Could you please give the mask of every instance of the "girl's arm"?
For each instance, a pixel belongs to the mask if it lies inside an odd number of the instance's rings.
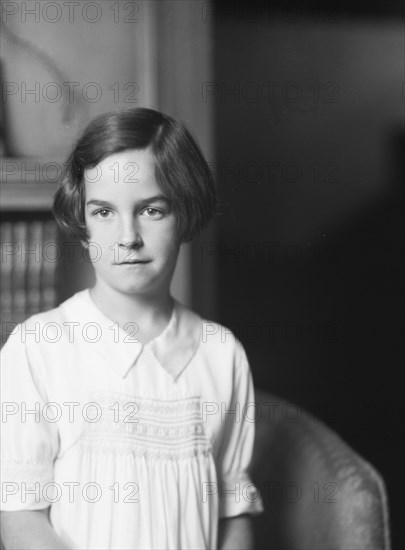
[[[220,519],[219,523],[218,538],[218,550],[253,550],[254,546],[254,542],[252,521],[250,515],[239,515],[241,516]]]
[[[53,528],[48,518],[48,509],[43,510],[7,512],[1,512],[1,537],[5,550],[71,550],[64,542],[57,534]]]

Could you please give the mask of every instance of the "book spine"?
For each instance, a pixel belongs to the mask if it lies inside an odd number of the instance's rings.
[[[28,229],[27,223],[19,220],[13,224],[13,242],[15,246],[15,252],[12,257],[12,300],[13,320],[18,323],[26,319],[27,311],[26,288],[26,273],[27,269],[26,252]]]
[[[31,315],[39,312],[41,307],[41,285],[42,269],[44,260],[43,251],[43,222],[39,220],[36,220],[30,223],[29,232],[29,237],[28,246],[29,246],[27,273],[27,294],[28,314]]]
[[[41,308],[44,312],[56,306],[56,270],[57,264],[60,259],[60,252],[57,239],[57,227],[55,222],[50,220],[45,222],[43,226],[42,274],[41,295]]]
[[[1,345],[3,345],[7,339],[13,327],[12,278],[12,257],[15,252],[15,243],[13,243],[13,228],[11,222],[1,222],[1,255],[0,298],[0,314],[1,336]]]

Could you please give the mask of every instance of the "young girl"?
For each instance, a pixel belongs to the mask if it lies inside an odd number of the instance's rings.
[[[74,295],[55,309],[32,317],[15,329],[2,350],[2,537],[5,548],[69,549],[181,549],[252,548],[250,516],[263,510],[260,498],[248,475],[255,433],[252,415],[246,411],[254,402],[251,374],[243,347],[225,327],[204,320],[170,297],[170,285],[181,243],[191,240],[208,222],[215,208],[215,192],[209,169],[197,145],[181,123],[152,109],[137,109],[100,116],[87,127],[68,159],[66,176],[56,193],[54,214],[63,231],[82,240],[95,269],[95,286]]]

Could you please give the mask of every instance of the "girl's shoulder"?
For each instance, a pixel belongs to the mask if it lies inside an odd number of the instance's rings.
[[[243,346],[230,328],[218,322],[204,318],[185,306],[181,306],[180,314],[183,318],[182,326],[186,327],[186,331],[193,334],[195,343],[196,355],[202,355],[211,362],[224,365],[227,363],[238,366],[248,365],[246,354]]]
[[[180,329],[192,330],[196,335],[199,343],[215,347],[221,346],[222,347],[237,348],[242,346],[240,342],[236,337],[232,330],[216,321],[205,319],[191,309],[176,301],[176,306],[178,314],[180,320],[179,325]]]
[[[9,336],[3,347],[2,351],[12,347],[22,346],[29,349],[33,344],[37,347],[43,344],[52,343],[63,340],[68,334],[72,324],[76,324],[72,313],[80,304],[86,291],[80,291],[54,308],[30,316],[23,321],[13,326]]]

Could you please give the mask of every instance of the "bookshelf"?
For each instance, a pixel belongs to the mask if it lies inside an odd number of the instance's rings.
[[[0,316],[1,324],[1,345],[3,345],[14,326],[34,314],[56,306],[60,294],[60,271],[62,256],[60,252],[62,240],[51,212],[53,198],[62,164],[49,159],[2,158],[0,163],[1,284],[0,294],[1,302]]]
[[[0,209],[1,213],[32,212],[51,212],[53,197],[56,189],[56,185],[63,165],[61,161],[43,159],[21,158],[4,158],[0,160]]]

